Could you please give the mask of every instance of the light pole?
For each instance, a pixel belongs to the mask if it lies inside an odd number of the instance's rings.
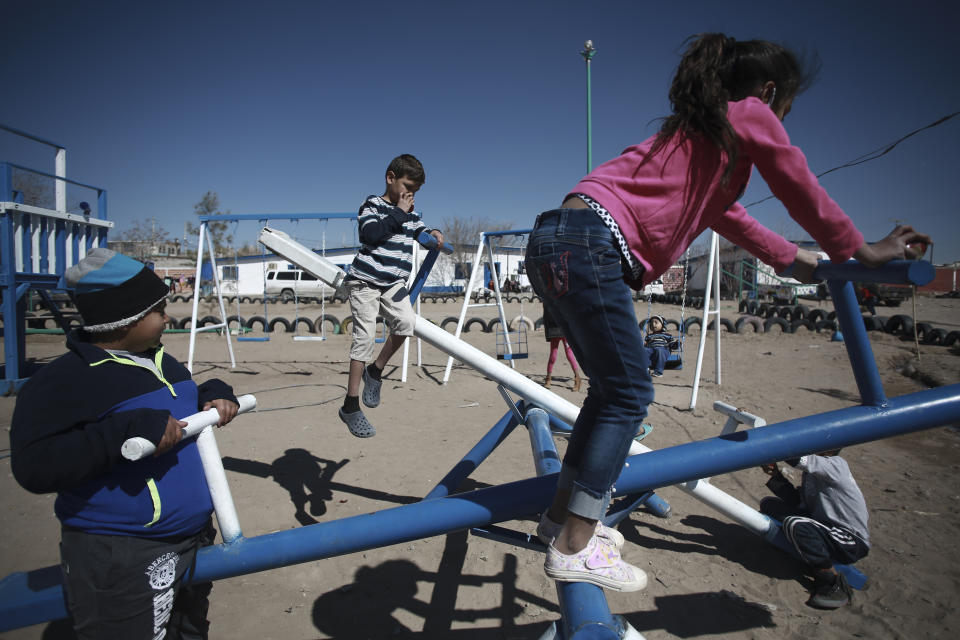
[[[592,169],[592,116],[591,93],[591,60],[596,52],[592,40],[585,40],[584,49],[580,53],[586,63],[586,74],[587,120],[587,172],[589,173]]]

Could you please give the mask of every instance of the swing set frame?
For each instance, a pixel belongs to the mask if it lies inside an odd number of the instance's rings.
[[[356,213],[264,213],[262,214],[236,214],[204,215],[198,216],[200,223],[198,234],[197,255],[187,368],[192,374],[196,337],[197,333],[222,329],[227,345],[231,368],[235,368],[236,364],[234,354],[216,259],[216,252],[212,242],[206,242],[216,297],[220,314],[220,322],[197,328],[198,311],[200,295],[204,251],[209,222],[237,222],[255,220],[264,225],[271,220],[284,220],[294,222],[306,220],[356,219]]]

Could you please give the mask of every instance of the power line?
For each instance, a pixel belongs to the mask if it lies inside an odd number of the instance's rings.
[[[885,155],[891,151],[903,141],[923,131],[937,126],[960,114],[960,110],[941,118],[925,126],[919,128],[903,136],[891,143],[882,146],[874,150],[845,163],[832,168],[815,175],[819,178],[835,171],[865,163],[869,161],[877,159]],[[774,198],[774,195],[771,195],[744,206],[748,208]]]

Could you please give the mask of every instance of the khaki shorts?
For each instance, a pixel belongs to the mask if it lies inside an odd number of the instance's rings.
[[[383,316],[385,324],[392,335],[403,336],[412,336],[415,322],[415,315],[409,300],[408,290],[403,282],[398,282],[385,291],[351,278],[346,282],[353,321],[350,359],[365,362],[372,360],[375,342],[376,322],[378,314]]]

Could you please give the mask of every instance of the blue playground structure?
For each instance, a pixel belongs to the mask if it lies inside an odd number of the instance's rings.
[[[65,270],[78,262],[93,248],[106,247],[108,231],[114,224],[106,219],[107,194],[105,189],[67,179],[65,175],[66,150],[63,146],[1,124],[0,129],[19,137],[53,148],[55,152],[54,174],[6,162],[0,163],[0,288],[4,346],[4,366],[0,384],[0,392],[6,395],[16,392],[31,374],[26,357],[26,322],[27,302],[32,292],[36,292],[61,328],[67,330],[70,322],[62,316],[50,292],[64,288],[59,282]],[[34,180],[50,179],[53,183],[55,209],[50,209],[26,202],[23,188],[15,188],[14,179],[15,172],[28,175]],[[79,203],[81,214],[67,212],[67,185],[91,191],[96,195],[96,216],[86,202]]]
[[[419,317],[414,334],[494,379],[509,406],[508,411],[420,502],[250,538],[224,524],[220,505],[216,513],[225,543],[200,550],[189,581],[207,581],[242,575],[468,529],[474,534],[529,548],[544,549],[532,536],[495,525],[541,512],[553,497],[560,461],[552,436],[569,432],[579,408]],[[960,416],[960,384],[926,390],[891,399],[886,397],[850,280],[924,285],[933,278],[933,267],[927,262],[898,261],[873,270],[854,263],[840,264],[822,263],[816,274],[829,285],[862,402],[858,405],[653,451],[636,442],[619,479],[607,523],[613,525],[642,504],[661,517],[669,514],[671,508],[653,491],[673,484],[775,544],[784,546],[779,523],[723,493],[704,478],[827,449],[834,449],[948,424]],[[0,581],[0,632],[67,616],[59,567],[54,566],[23,573],[14,573]],[[602,589],[587,583],[556,583],[562,616],[540,639],[613,639],[642,637],[621,617],[611,613]],[[518,425],[527,427],[537,476],[460,494],[452,494]],[[509,396],[511,391],[523,398],[515,403]]]
[[[218,495],[210,482],[223,544],[201,549],[187,581],[217,580],[467,529],[479,536],[529,548],[544,549],[532,536],[495,525],[501,522],[528,517],[542,511],[553,497],[560,460],[552,435],[569,433],[579,408],[431,323],[419,317],[414,334],[494,379],[509,407],[506,413],[421,501],[415,503],[245,539],[242,534],[211,429],[199,433],[205,472],[221,476],[223,492]],[[669,515],[671,507],[653,491],[673,484],[769,541],[788,550],[777,522],[712,486],[706,478],[765,463],[950,424],[960,416],[960,384],[886,398],[851,281],[925,285],[935,275],[929,262],[897,261],[872,270],[855,263],[821,263],[816,275],[828,281],[861,399],[859,405],[653,451],[636,441],[616,486],[616,499],[605,521],[614,525],[643,504],[659,517]],[[24,296],[28,290],[54,290],[65,268],[105,241],[109,221],[22,205],[10,187],[9,166],[0,164],[0,191],[3,219],[0,252],[7,365],[3,383],[12,390],[22,381]],[[0,580],[0,632],[68,616],[59,565],[12,574]],[[556,583],[562,617],[543,633],[541,640],[642,638],[623,618],[611,613],[602,589],[587,583]],[[524,425],[529,435],[536,476],[480,490],[453,493],[517,426]],[[438,251],[434,249],[410,294],[415,298]],[[105,210],[105,193],[98,189],[100,216]],[[523,398],[515,404],[509,391]]]

